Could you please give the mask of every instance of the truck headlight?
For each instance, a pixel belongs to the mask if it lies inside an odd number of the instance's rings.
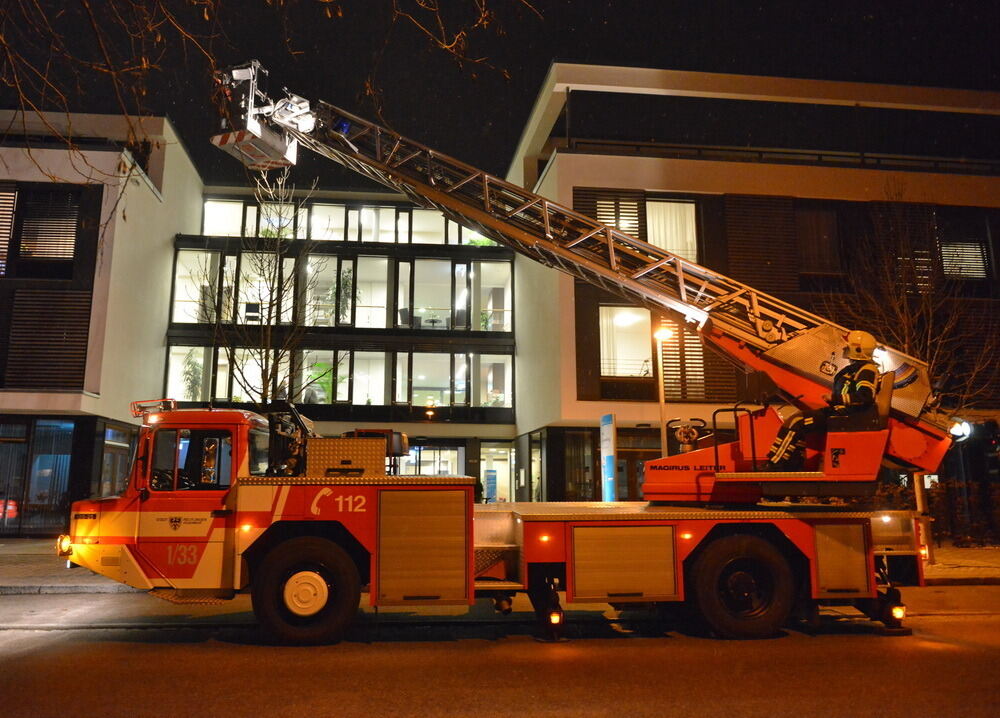
[[[68,556],[72,554],[72,538],[68,535],[60,535],[57,540],[57,547],[58,555],[63,556]]]

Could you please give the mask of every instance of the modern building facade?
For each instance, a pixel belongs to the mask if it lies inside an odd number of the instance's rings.
[[[850,295],[857,273],[873,271],[858,261],[861,238],[872,234],[873,217],[903,208],[909,231],[927,240],[907,262],[945,273],[958,287],[955,311],[974,322],[987,322],[1000,313],[996,266],[1000,220],[1000,165],[993,146],[975,138],[995,136],[1000,99],[997,93],[554,63],[523,129],[507,180],[782,299],[831,318],[831,299]],[[663,381],[667,418],[696,419],[711,425],[713,411],[736,400],[742,376],[723,360],[703,350],[696,334],[672,317],[657,317],[598,289],[519,256],[515,305],[523,309],[515,332],[520,370],[517,388],[518,498],[599,499],[598,420],[608,412],[617,416],[617,497],[639,498],[643,462],[659,454],[657,381]],[[664,322],[674,331],[662,347],[662,367],[651,331]]]
[[[28,117],[0,112],[7,134],[0,150],[0,330],[0,524],[0,535],[54,534],[65,528],[70,501],[88,496],[115,493],[122,486],[136,429],[128,408],[131,400],[159,395],[163,369],[174,236],[197,231],[202,183],[169,122],[161,118],[134,120],[92,115]]]
[[[232,188],[210,188],[205,195],[201,232],[177,235],[164,393],[186,405],[242,406],[259,402],[263,396],[292,400],[324,436],[358,429],[389,428],[408,434],[412,450],[400,463],[404,473],[480,474],[488,497],[508,501],[514,430],[514,284],[512,252],[430,210],[421,209],[393,194],[320,192],[279,202]]]
[[[94,115],[48,116],[26,121],[9,113],[3,118],[13,129],[0,148],[5,173],[0,186],[0,396],[0,535],[47,535],[64,530],[71,500],[115,494],[122,488],[138,429],[129,402],[168,396],[183,406],[236,406],[255,409],[266,399],[292,399],[324,436],[365,428],[393,428],[410,436],[410,453],[400,461],[402,472],[480,475],[486,497],[509,501],[514,431],[514,282],[512,253],[433,212],[417,208],[396,194],[312,191],[307,198],[259,194],[242,187],[205,187],[168,119],[150,118],[131,126],[119,117]]]
[[[660,317],[502,248],[447,219],[388,192],[327,189],[298,195],[257,193],[242,187],[205,187],[167,119],[146,119],[139,130],[114,117],[81,115],[22,122],[8,114],[1,118],[22,130],[0,144],[0,422],[0,535],[52,534],[62,530],[70,501],[89,495],[111,495],[120,490],[137,428],[128,402],[167,396],[186,406],[257,406],[264,398],[292,399],[324,436],[369,427],[407,432],[412,449],[400,464],[406,473],[463,473],[480,477],[486,500],[601,500],[597,423],[609,412],[617,421],[617,498],[640,498],[643,462],[660,456],[658,388],[664,388],[666,418],[705,421],[739,397],[742,374],[702,348],[698,336],[673,317]],[[961,284],[961,314],[983,321],[1000,316],[996,268],[1000,210],[1000,163],[974,144],[939,143],[941,134],[980,136],[1000,114],[1000,96],[991,93],[555,64],[544,82],[513,159],[508,180],[787,301],[826,315],[830,297],[849,293],[858,238],[880,207],[905,205],[911,223],[930,239],[925,260]],[[664,324],[672,337],[658,346],[651,333]],[[55,128],[75,143],[42,139]]]

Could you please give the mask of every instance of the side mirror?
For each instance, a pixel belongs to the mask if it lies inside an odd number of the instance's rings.
[[[142,503],[150,498],[150,490],[146,487],[142,487],[139,491],[139,498]]]

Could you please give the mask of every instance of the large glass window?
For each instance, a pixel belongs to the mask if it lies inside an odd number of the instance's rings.
[[[240,200],[207,200],[204,204],[203,227],[203,235],[210,236],[241,236],[243,228],[243,211],[244,203]]]
[[[180,323],[213,323],[214,319],[221,257],[218,252],[182,250],[177,253],[175,273],[172,321]]]
[[[179,401],[208,401],[210,392],[213,351],[211,347],[196,347],[174,346],[169,349],[168,364],[167,396]]]
[[[454,289],[453,310],[454,314],[453,329],[469,329],[469,315],[470,301],[469,282],[470,276],[469,265],[465,263],[455,263],[454,268]]]
[[[513,390],[512,357],[508,355],[495,355],[481,354],[471,356],[473,368],[472,369],[474,381],[477,385],[473,386],[474,405],[485,407],[513,407]]]
[[[652,347],[650,314],[647,309],[635,307],[624,307],[602,306],[599,310],[600,340],[600,363],[602,376],[616,376],[633,377],[652,376]]]
[[[458,405],[467,405],[469,402],[469,395],[468,391],[470,374],[469,369],[469,354],[455,354],[453,357],[453,371],[454,383],[453,404]]]
[[[509,332],[512,328],[512,307],[511,264],[507,262],[483,262],[474,262],[472,275],[473,297],[473,316],[476,322],[472,328],[481,331],[500,331]]]
[[[359,352],[354,352],[353,387],[352,403],[356,405],[387,405],[386,399],[386,354],[381,352]]]
[[[258,212],[259,218],[259,228],[256,236],[267,238],[290,238],[297,237],[301,238],[305,236],[306,216],[306,210],[293,203],[283,202],[265,202],[260,204]],[[295,230],[298,223],[299,229]]]
[[[465,458],[465,447],[412,446],[409,453],[400,459],[400,475],[451,476],[464,474]]]
[[[353,240],[358,238],[363,242],[395,243],[396,239],[396,209],[392,207],[364,207],[349,210],[349,228],[356,220],[359,224],[356,231],[361,235],[356,238],[354,230],[349,230],[349,239]]]
[[[414,263],[414,328],[425,329],[451,329],[451,262],[446,260],[418,259]]]
[[[298,386],[299,401],[308,404],[325,404],[348,401],[350,388],[350,352],[341,350],[311,350],[302,353]]]
[[[410,354],[403,352],[397,352],[394,356],[395,365],[394,378],[394,403],[400,403],[404,404],[409,403],[410,398],[409,371]]]
[[[444,218],[441,213],[433,210],[416,209],[412,210],[412,244],[445,244],[445,233]]]
[[[230,255],[225,257],[223,268],[222,283],[222,320],[230,323],[233,319],[235,308],[235,294],[236,274],[238,263],[238,257],[234,255]]]
[[[252,349],[235,348],[231,350],[233,361],[229,362],[229,351],[221,349],[218,353],[217,372],[216,397],[237,402],[253,403],[261,401],[265,380],[270,386],[269,397],[282,399],[287,398],[288,393],[290,366],[287,355],[277,362],[275,352]],[[231,382],[231,390],[226,388],[226,382]]]
[[[357,261],[356,286],[354,288],[354,297],[356,301],[355,327],[386,328],[387,298],[389,260],[385,258],[373,257],[359,257]]]
[[[310,255],[307,260],[304,297],[306,302],[305,315],[305,325],[310,326],[337,326],[337,295],[339,259],[335,256],[319,255]],[[350,318],[350,307],[345,307],[345,321]]]
[[[649,243],[692,262],[697,262],[696,204],[692,201],[647,201],[646,206],[646,230]],[[622,226],[622,231],[632,234],[635,230],[630,231]]]
[[[478,246],[497,246],[497,242],[490,239],[480,233],[463,226],[462,231],[462,243],[467,245]]]
[[[435,353],[412,353],[412,388],[411,403],[415,406],[447,406],[451,404],[451,355]]]
[[[313,204],[311,208],[310,227],[309,237],[313,240],[322,241],[343,241],[345,236],[346,207],[341,205]]]
[[[262,398],[265,377],[267,373],[269,358],[266,352],[241,349],[234,349],[233,354],[233,363],[231,369],[233,376],[231,395],[231,400],[235,402],[259,402]],[[220,351],[220,357],[227,352]]]
[[[403,328],[410,328],[413,324],[413,319],[411,303],[411,291],[412,285],[411,280],[412,264],[409,262],[397,262],[397,292],[396,296],[397,314],[396,325]]]
[[[24,499],[26,484],[26,469],[28,457],[28,424],[22,420],[11,422],[0,422],[0,535],[9,535],[17,533],[25,510]]]
[[[240,258],[240,274],[239,297],[237,304],[237,322],[244,324],[274,324],[279,322],[286,323],[291,320],[294,294],[294,259],[269,252],[243,252]]]
[[[44,532],[63,529],[66,518],[67,507],[66,502],[72,452],[74,422],[61,420],[38,420],[35,425],[26,499],[21,508],[23,515],[20,529],[22,533]]]

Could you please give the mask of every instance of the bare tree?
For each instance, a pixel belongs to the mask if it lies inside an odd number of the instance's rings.
[[[311,372],[308,378],[296,382],[293,394],[291,373],[307,327],[316,323],[318,277],[325,266],[324,260],[312,261],[306,268],[311,242],[296,232],[297,223],[312,192],[297,196],[287,168],[273,173],[259,172],[255,178],[258,229],[255,235],[242,238],[237,286],[222,286],[220,312],[213,314],[216,346],[225,354],[233,380],[234,398],[264,406],[276,399],[299,399],[310,386],[331,384],[339,374],[336,360]],[[198,286],[217,286],[218,268],[205,262]],[[352,277],[338,277],[335,292],[353,291]],[[337,306],[336,297],[328,297],[329,306]]]
[[[849,255],[846,292],[826,297],[824,310],[849,327],[867,330],[896,349],[928,362],[931,379],[942,407],[957,411],[971,409],[986,400],[996,401],[997,381],[1000,377],[1000,364],[996,360],[1000,346],[1000,324],[989,314],[990,299],[977,299],[972,289],[976,278],[986,279],[988,257],[984,245],[945,236],[936,207],[904,202],[905,187],[899,182],[886,185],[886,202],[873,203],[866,229],[855,237]]]
[[[381,40],[375,36],[364,91],[380,107],[380,93],[377,71],[384,51],[400,27],[424,36],[430,48],[447,54],[461,66],[483,67],[502,72],[485,57],[472,53],[473,39],[489,32],[502,33],[493,5],[503,0],[466,0],[445,4],[437,0],[290,0],[262,0],[254,5],[211,0],[4,0],[0,14],[0,83],[8,88],[20,117],[39,116],[45,111],[61,113],[92,111],[117,113],[128,122],[128,144],[139,149],[145,138],[137,117],[148,114],[160,103],[151,88],[167,69],[180,69],[205,88],[205,110],[209,109],[209,90],[221,50],[229,51],[238,38],[226,36],[226,28],[249,12],[261,12],[276,31],[270,35],[291,56],[306,55],[297,39],[306,27],[313,31],[318,23],[326,23],[331,33],[355,31],[350,21],[364,21],[371,16],[381,17],[385,30]],[[48,132],[76,150],[73,134],[49,122]],[[25,128],[14,124],[0,132],[24,135]],[[506,0],[510,3],[537,12],[528,0]],[[261,43],[269,36],[260,33]],[[198,98],[188,98],[196,106]]]

